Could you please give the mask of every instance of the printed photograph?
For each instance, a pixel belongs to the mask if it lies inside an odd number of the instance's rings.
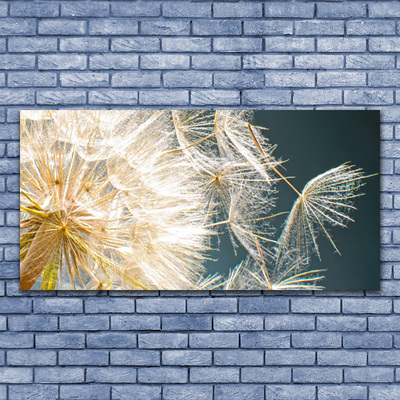
[[[134,110],[25,110],[20,113],[21,136],[20,225],[20,290],[305,290],[380,290],[380,146],[380,111],[168,110],[138,109]]]

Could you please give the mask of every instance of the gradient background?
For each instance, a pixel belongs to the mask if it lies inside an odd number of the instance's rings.
[[[380,111],[297,111],[255,111],[255,124],[269,128],[265,133],[271,144],[276,144],[275,157],[285,160],[286,176],[295,176],[291,181],[300,192],[309,180],[322,173],[347,161],[363,169],[366,175],[380,173]],[[332,226],[329,231],[342,255],[335,253],[333,247],[325,236],[320,235],[318,242],[322,261],[314,256],[311,260],[311,269],[326,269],[325,278],[321,283],[328,290],[380,290],[380,198],[379,175],[366,179],[366,185],[361,189],[366,195],[355,199],[356,210],[350,216],[355,219],[355,223],[350,222],[347,229]],[[208,272],[228,272],[247,255],[244,249],[238,249],[236,258],[227,235],[220,235],[220,252],[213,256],[219,260],[207,264]],[[276,212],[290,210],[297,194],[286,184],[281,181],[277,186],[278,191],[277,195]],[[275,218],[275,225],[279,234],[286,216]]]

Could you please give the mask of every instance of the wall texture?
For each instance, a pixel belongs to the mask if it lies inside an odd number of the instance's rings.
[[[382,1],[377,2],[351,1],[210,2],[206,1],[0,1],[0,18],[0,258],[0,399],[165,399],[237,399],[355,399],[388,400],[400,398],[400,298],[400,155],[400,72],[400,22],[400,2]],[[362,108],[382,110],[382,236],[382,290],[378,292],[326,293],[209,293],[167,292],[25,293],[19,291],[19,199],[18,122],[20,109],[71,107],[242,107],[292,109]]]

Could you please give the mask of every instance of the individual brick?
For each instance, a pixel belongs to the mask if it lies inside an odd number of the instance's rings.
[[[52,348],[57,349],[79,349],[85,347],[85,335],[81,333],[58,333],[56,334],[52,333],[40,334],[40,333],[35,335],[35,342],[36,348],[41,349],[48,349]]]
[[[56,331],[58,328],[58,322],[57,317],[53,316],[51,317],[47,316],[29,315],[24,316],[8,316],[8,326],[10,331]]]
[[[186,348],[188,344],[188,335],[180,333],[149,333],[145,334],[139,334],[139,348],[150,349]]]
[[[343,347],[349,349],[353,348],[356,349],[392,348],[392,336],[387,333],[371,333],[355,333],[353,334],[349,333],[343,335]]]
[[[246,69],[288,69],[292,68],[292,57],[288,55],[243,55],[243,68]]]
[[[18,349],[23,348],[32,348],[34,344],[34,335],[31,333],[22,333],[0,332],[0,337],[1,345],[3,349],[14,348]]]
[[[212,316],[190,315],[184,315],[182,316],[162,316],[162,329],[165,331],[187,331],[194,330],[198,331],[211,330],[212,328]]]
[[[388,18],[392,19],[396,17],[400,17],[400,5],[396,2],[389,2],[387,3],[371,3],[369,7],[369,17],[372,18]]]
[[[9,52],[16,53],[38,53],[57,52],[57,38],[43,37],[10,37],[8,40],[8,48]]]
[[[138,368],[138,382],[141,383],[187,383],[188,379],[188,372],[187,368],[165,367],[158,367],[156,368],[152,367],[147,368]]]
[[[245,383],[291,383],[291,368],[279,368],[253,367],[243,367],[241,373],[241,381]]]
[[[317,38],[317,52],[323,52],[330,53],[328,52],[341,53],[347,53],[351,52],[358,53],[362,53],[366,51],[366,39],[362,38]]]
[[[35,371],[35,382],[40,383],[83,383],[85,379],[84,376],[84,368],[78,367],[69,367],[67,368],[54,367],[50,368],[37,368]]]
[[[254,35],[258,36],[269,35],[289,35],[293,34],[293,23],[290,21],[268,20],[263,20],[259,21],[255,20],[256,21],[244,21],[244,35]]]
[[[83,385],[78,384],[76,385],[60,385],[60,399],[64,400],[76,398],[87,399],[106,400],[110,398],[110,386],[106,385],[99,384]]]
[[[36,32],[36,26],[37,24],[35,19],[20,18],[12,18],[12,24],[6,19],[0,20],[0,36],[5,36],[26,35],[34,35]]]
[[[0,68],[4,70],[15,70],[13,69],[21,70],[19,69],[27,70],[34,69],[35,61],[35,55],[21,55],[7,54],[1,56],[0,61]]]
[[[91,333],[87,334],[86,340],[87,344],[87,348],[135,348],[137,340],[136,334],[129,332],[130,333],[120,332],[101,332],[97,333]]]
[[[11,366],[56,366],[57,355],[56,351],[52,350],[29,350],[25,349],[23,350],[11,350],[7,352],[7,364]]]
[[[89,53],[108,52],[108,39],[104,38],[94,37],[80,37],[78,38],[60,38],[60,51],[65,52],[82,52]]]
[[[114,36],[119,35],[138,35],[138,21],[131,19],[125,19],[127,20],[119,19],[113,19],[109,18],[107,19],[91,19],[89,22],[89,35],[112,35]]]
[[[317,329],[320,331],[366,331],[367,325],[367,321],[366,317],[339,316],[317,316]]]
[[[346,29],[347,35],[367,36],[389,35],[395,35],[395,21],[369,20],[354,20],[352,21],[346,21]]]
[[[342,383],[342,368],[328,368],[330,367],[322,368],[298,367],[293,368],[293,382],[296,383]]]
[[[317,364],[325,366],[367,366],[367,353],[358,351],[334,350],[322,350],[317,352]]]
[[[295,350],[292,349],[288,350],[265,350],[265,364],[268,365],[281,366],[288,365],[286,366],[299,365],[314,365],[316,362],[316,351],[306,350]]]
[[[85,55],[73,54],[67,54],[69,55],[61,54],[56,54],[52,55],[38,55],[38,70],[69,70],[67,69],[77,70],[75,69],[81,70],[85,69],[87,65],[87,58]]]
[[[368,322],[368,326],[370,331],[399,331],[400,329],[400,316],[396,316],[395,315],[391,316],[385,316],[369,317]]]
[[[214,364],[221,366],[255,366],[264,364],[264,355],[263,351],[259,350],[218,350],[214,352]]]
[[[395,87],[399,86],[400,82],[400,71],[373,71],[375,72],[370,72],[368,75],[368,82],[369,86],[376,87]]]
[[[28,3],[20,1],[10,3],[10,16],[15,17],[57,17],[59,14],[59,6],[57,3],[45,2],[34,2]]]
[[[114,70],[137,69],[138,67],[138,62],[139,58],[138,55],[132,54],[127,55],[123,54],[97,54],[89,56],[89,65],[91,69],[98,70]]]
[[[198,106],[219,104],[218,105],[240,105],[240,93],[236,91],[230,90],[201,90],[197,89],[191,91],[191,104]]]
[[[302,52],[311,52],[315,51],[315,42],[313,38],[306,38],[276,37],[272,37],[270,38],[265,38],[264,40],[265,50],[268,52],[301,53]]]
[[[110,353],[110,359],[111,365],[116,365],[139,366],[156,366],[160,365],[160,354],[158,351],[148,350],[112,350]]]
[[[239,368],[225,367],[192,367],[190,370],[190,382],[193,383],[239,383]]]
[[[285,313],[289,312],[289,299],[285,297],[250,297],[246,298],[244,297],[239,299],[239,313],[269,313],[273,314],[280,313]]]
[[[162,38],[161,47],[162,51],[167,52],[175,52],[179,53],[183,51],[181,50],[185,48],[185,52],[211,52],[211,38],[179,38]]]
[[[272,90],[258,89],[243,90],[242,95],[242,105],[261,105],[265,104],[276,105],[289,105],[291,102],[291,92],[288,90],[270,89]]]
[[[190,34],[190,21],[180,20],[144,20],[141,22],[140,33],[142,35],[170,36],[177,35],[186,35]]]
[[[380,299],[342,299],[342,307],[343,313],[364,314],[387,314],[391,313],[392,309],[392,303],[390,300]]]
[[[180,88],[181,87],[189,88],[196,87],[212,87],[212,73],[210,72],[196,71],[190,70],[188,71],[171,71],[163,73],[163,83],[164,87]]]
[[[261,52],[262,50],[262,38],[213,38],[213,50],[216,52],[242,52],[246,53]]]
[[[87,72],[89,73],[81,72],[76,73],[70,72],[72,73],[60,73],[60,83],[62,87],[107,87],[109,84],[109,77],[108,73],[97,73]]]
[[[92,298],[85,300],[85,312],[90,314],[93,313],[97,314],[106,313],[133,313],[135,310],[135,299],[130,299],[122,298],[124,299],[112,298]]]
[[[75,315],[73,316],[60,316],[60,329],[66,331],[72,330],[83,331],[88,331],[109,330],[109,317],[107,316],[80,315]]]
[[[155,400],[161,400],[161,386],[151,385],[143,385],[136,384],[132,385],[120,385],[112,387],[112,398],[120,400],[140,400],[144,399]]]
[[[315,386],[305,385],[306,384],[296,385],[267,385],[265,392],[266,398],[274,398],[282,400],[314,400],[316,396],[316,390]],[[334,386],[337,387],[337,385]]]
[[[160,4],[156,2],[133,3],[128,1],[124,2],[120,2],[111,4],[111,15],[118,17],[152,17],[160,15]]]
[[[62,91],[58,90],[56,91],[44,91],[38,92],[36,98],[37,104],[42,105],[65,105],[86,104],[86,91],[78,91],[74,90],[70,91],[64,90]]]
[[[264,4],[264,16],[270,18],[313,18],[314,14],[314,10],[315,6],[311,3],[301,3],[295,4],[280,2],[270,1]]]
[[[162,352],[162,364],[165,365],[177,366],[181,365],[190,366],[207,366],[212,364],[212,352],[203,350],[167,350]]]
[[[32,301],[28,298],[2,298],[0,304],[0,314],[7,314],[12,310],[12,314],[30,314],[32,306]],[[0,228],[0,241],[7,243],[6,239],[1,237],[4,235],[9,237],[10,233],[13,232],[12,228],[6,229],[8,228]],[[4,234],[2,235],[2,231]]]
[[[346,68],[351,69],[378,69],[382,70],[394,68],[395,63],[394,56],[388,55],[378,55],[370,54],[368,55],[346,55]]]
[[[189,346],[192,348],[239,348],[239,334],[237,333],[209,332],[211,333],[193,333],[189,334]]]
[[[185,55],[153,54],[155,55],[142,55],[140,58],[140,65],[142,69],[189,69],[189,56]]]
[[[162,13],[164,17],[179,18],[204,18],[211,17],[211,3],[191,3],[179,1],[175,1],[173,2],[167,2],[162,5]]]
[[[396,366],[400,365],[400,351],[396,350],[372,350],[368,352],[368,364],[376,366],[392,366],[390,365]]]
[[[306,331],[315,329],[315,316],[287,315],[272,315],[265,317],[265,330],[274,331],[278,330],[290,331],[290,330],[297,331]]]
[[[270,71],[266,72],[264,80],[265,80],[265,86],[273,88],[274,87],[311,87],[315,86],[315,74],[311,72],[301,72],[295,71],[285,72],[279,71],[280,72]]]
[[[125,38],[111,38],[111,51],[116,52],[158,52],[160,49],[160,38],[144,37],[129,37]]]
[[[367,89],[362,90],[344,90],[344,103],[350,105],[356,105],[360,104],[365,105],[388,105],[393,104],[393,91],[389,90]]]
[[[27,385],[9,385],[9,400],[29,399],[42,400],[47,400],[51,398],[57,398],[58,394],[58,389],[57,385],[48,385],[32,384]]]
[[[200,20],[193,20],[192,25],[193,35],[202,36],[223,36],[227,35],[230,36],[234,36],[241,35],[242,31],[242,26],[241,21],[233,20],[208,20],[202,19]],[[171,3],[165,3],[168,4],[173,4]]]
[[[37,72],[31,71],[29,72],[12,72],[8,73],[8,86],[11,87],[57,87],[57,77],[55,73],[47,72]]]
[[[189,105],[189,92],[186,90],[176,90],[172,93],[167,91],[145,91],[143,90],[139,92],[139,104],[144,105]],[[171,311],[174,312],[180,312],[178,311]]]
[[[331,71],[317,72],[317,85],[320,87],[331,87],[342,86],[346,87],[351,86],[366,86],[366,72]]]
[[[132,330],[136,331],[147,330],[159,330],[161,326],[161,320],[160,316],[134,315],[119,315],[115,316],[111,316],[111,330]]]
[[[163,400],[185,400],[189,398],[194,398],[197,400],[207,400],[213,397],[213,387],[209,385],[194,385],[186,384],[184,385],[165,385],[163,388]]]
[[[61,3],[61,17],[104,17],[109,15],[109,5],[105,2],[95,1],[93,2],[67,2]]]
[[[214,399],[217,400],[229,399],[232,400],[241,400],[247,398],[255,400],[260,400],[264,399],[264,387],[261,385],[251,385],[241,384],[240,386],[234,385],[215,385],[215,395]]]
[[[295,34],[302,36],[315,36],[319,35],[334,36],[340,36],[344,35],[344,22],[332,20],[333,21],[315,20],[305,20],[303,21],[295,21]]]
[[[344,55],[333,55],[317,54],[315,55],[296,55],[294,59],[294,64],[296,68],[303,69],[339,69],[343,68],[344,64]]]
[[[393,386],[395,385],[387,385],[389,386],[380,385],[374,386],[376,385],[371,385],[369,393],[369,399],[372,400],[385,400],[398,397],[400,394],[400,387],[399,385]]]
[[[0,383],[5,384],[5,383],[10,384],[17,383],[15,384],[25,383],[29,383],[33,381],[33,369],[25,367],[2,367],[0,370]]]
[[[344,373],[344,381],[352,383],[389,383],[394,381],[394,371],[392,368],[376,367],[366,367],[362,368],[345,368]]]
[[[291,300],[291,308],[292,312],[297,313],[340,313],[340,299],[330,298],[318,298],[320,299],[312,298],[295,298]],[[335,93],[338,91],[328,91],[331,92]],[[312,92],[317,92],[319,91],[312,90]]]
[[[88,350],[85,349],[81,350],[59,350],[59,365],[64,366],[74,365],[81,366],[88,365],[99,366],[103,366],[108,365],[108,352],[104,350]]]
[[[345,399],[358,399],[367,400],[367,390],[368,390],[366,386],[348,385],[328,385],[330,386],[318,385],[318,397],[322,400],[334,400],[338,398]]]
[[[35,314],[58,314],[83,313],[83,301],[80,299],[56,298],[34,298],[33,301],[33,309]]]
[[[140,299],[140,298],[136,300],[137,312],[140,313],[184,313],[186,308],[186,303],[185,299],[175,298],[146,298]]]
[[[367,10],[365,4],[355,3],[346,3],[342,4],[330,3],[317,3],[317,17],[320,18],[345,19],[356,18],[363,18],[367,16]]]
[[[216,331],[255,331],[263,329],[263,316],[259,315],[251,316],[214,316],[213,324]]]
[[[86,25],[85,21],[66,19],[59,19],[55,20],[51,19],[52,20],[40,20],[38,23],[38,33],[41,35],[82,35],[86,33]]]
[[[240,56],[234,55],[220,55],[214,54],[210,55],[206,54],[207,55],[192,55],[192,66],[194,69],[207,70],[239,70],[241,67],[241,60]],[[186,64],[189,65],[189,60]]]
[[[190,313],[233,313],[237,311],[237,300],[234,298],[191,298],[187,300],[187,311]]]
[[[100,368],[102,367],[92,367],[86,369],[86,382],[89,383],[136,383],[136,370],[132,368],[116,367]]]
[[[235,4],[235,3],[229,5],[227,8],[226,5],[227,4],[219,3],[214,4],[213,15],[216,18],[224,18],[228,17],[234,18],[253,17],[262,17],[262,4],[254,3],[239,3]]]
[[[282,348],[290,348],[290,334],[286,333],[253,332],[251,333],[247,333],[241,334],[240,341],[242,348],[273,348],[277,349]]]
[[[292,333],[292,346],[295,348],[341,348],[341,334],[337,333],[313,332],[309,332],[305,333]]]
[[[400,38],[392,37],[378,38],[380,37],[374,37],[369,39],[369,50],[372,52],[394,52],[398,51],[400,44]]]
[[[120,90],[105,89],[99,90],[89,92],[89,96],[88,101],[89,104],[99,104],[103,105],[112,104],[119,105],[117,104],[130,105],[136,105],[138,102],[138,93],[134,91],[128,90]]]

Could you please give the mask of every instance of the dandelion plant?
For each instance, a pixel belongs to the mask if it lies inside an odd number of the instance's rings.
[[[249,111],[212,110],[127,110],[101,111],[66,110],[62,111],[25,111],[21,113],[21,289],[91,289],[102,290],[123,289],[146,290],[169,289],[259,289],[270,290],[323,288],[323,269],[313,269],[310,261],[313,254],[321,257],[318,245],[321,236],[325,237],[338,253],[332,227],[344,228],[353,220],[351,213],[355,197],[362,195],[363,171],[349,164],[342,164],[313,178],[301,189],[285,175],[281,160],[274,155],[275,146],[270,144],[262,128],[253,125],[253,113]],[[244,248],[248,256],[226,276],[221,274],[207,275],[207,262],[216,255],[219,235],[227,233],[234,249]],[[275,212],[278,181],[287,184],[297,196],[291,210]],[[275,226],[276,217],[283,214],[287,216],[280,233]]]

